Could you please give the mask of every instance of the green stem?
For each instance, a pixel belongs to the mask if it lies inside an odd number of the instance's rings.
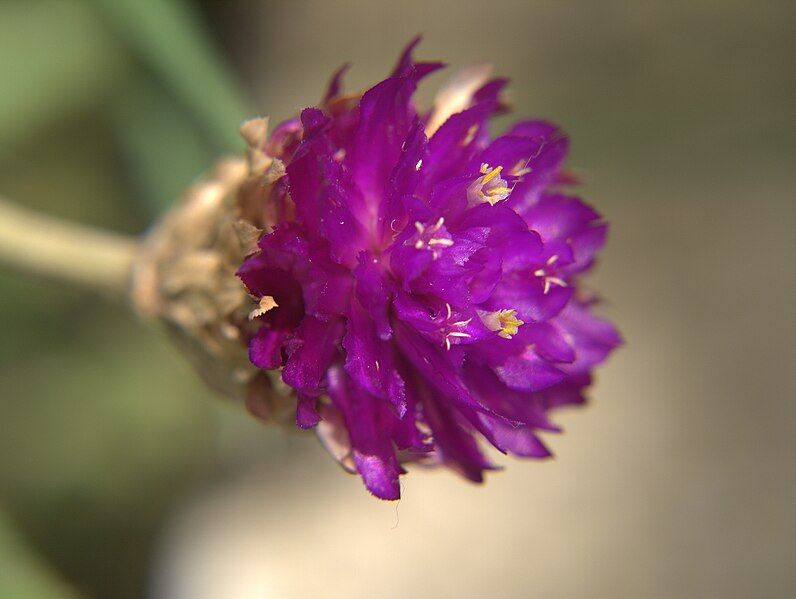
[[[138,245],[137,239],[98,230],[79,224],[66,222],[16,206],[0,197],[0,262],[18,270],[120,296],[126,296],[132,262]]]

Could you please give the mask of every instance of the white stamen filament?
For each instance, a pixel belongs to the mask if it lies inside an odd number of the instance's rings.
[[[447,327],[456,327],[460,328],[465,327],[472,321],[472,318],[458,321],[452,323],[446,322],[451,320],[453,316],[452,306],[446,302],[445,306],[446,308],[446,316],[445,318]],[[451,344],[451,338],[470,338],[473,336],[467,332],[459,331],[448,331],[445,335],[442,344],[448,350],[450,350]]]
[[[462,332],[452,331],[447,333],[444,339],[443,344],[449,352],[451,348],[451,343],[450,338],[470,338],[473,336],[468,333]]]
[[[535,276],[544,278],[544,286],[543,293],[548,294],[553,284],[563,287],[567,287],[568,286],[566,281],[559,277],[548,275],[546,269],[537,269],[533,274]],[[548,258],[546,262],[546,266],[553,266],[558,261],[559,257],[557,254]]]
[[[432,250],[432,255],[433,259],[437,259],[441,255],[434,247],[451,247],[454,243],[453,239],[442,237],[432,237],[426,241],[422,237],[428,234],[432,235],[440,230],[444,223],[444,217],[440,217],[437,222],[428,228],[419,221],[415,221],[414,225],[420,238],[416,240],[413,246],[416,250],[421,250],[425,248]]]

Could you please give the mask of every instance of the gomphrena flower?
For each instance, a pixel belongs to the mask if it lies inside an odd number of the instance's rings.
[[[443,65],[412,60],[413,41],[391,75],[361,95],[340,94],[341,69],[335,76],[321,105],[279,125],[267,140],[256,120],[248,133],[256,157],[269,161],[267,194],[252,208],[264,233],[237,273],[258,304],[252,314],[248,341],[250,361],[259,369],[281,370],[281,380],[297,392],[296,423],[303,428],[317,427],[322,439],[348,470],[358,472],[371,493],[383,499],[398,499],[404,462],[442,463],[476,482],[493,466],[478,446],[483,438],[502,452],[539,459],[551,455],[537,433],[558,430],[548,413],[559,406],[582,403],[591,372],[621,341],[612,325],[591,315],[592,301],[578,287],[579,276],[589,269],[605,240],[607,227],[595,210],[564,189],[575,181],[563,167],[569,140],[555,125],[539,120],[520,121],[494,140],[488,132],[488,119],[505,108],[499,96],[507,81],[491,78],[484,67],[468,70],[443,89],[430,113],[419,113],[411,100],[419,81]]]

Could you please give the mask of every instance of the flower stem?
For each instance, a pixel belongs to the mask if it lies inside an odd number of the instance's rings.
[[[0,262],[23,272],[36,274],[60,281],[85,287],[118,296],[126,296],[131,266],[139,242],[134,238],[103,231],[75,223],[66,222],[19,207],[0,197]]]

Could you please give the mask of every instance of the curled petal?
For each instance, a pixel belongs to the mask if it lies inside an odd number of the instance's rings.
[[[307,315],[297,329],[288,349],[289,356],[282,374],[282,380],[291,387],[306,394],[316,396],[322,393],[327,371],[332,365],[338,354],[338,345],[342,332],[342,323],[340,319],[333,319],[326,322]]]
[[[380,407],[366,392],[353,384],[338,367],[334,367],[329,370],[329,394],[334,404],[342,413],[350,438],[355,466],[369,491],[381,499],[394,500],[400,497],[399,475],[402,471],[391,443],[382,433],[384,416]]]

